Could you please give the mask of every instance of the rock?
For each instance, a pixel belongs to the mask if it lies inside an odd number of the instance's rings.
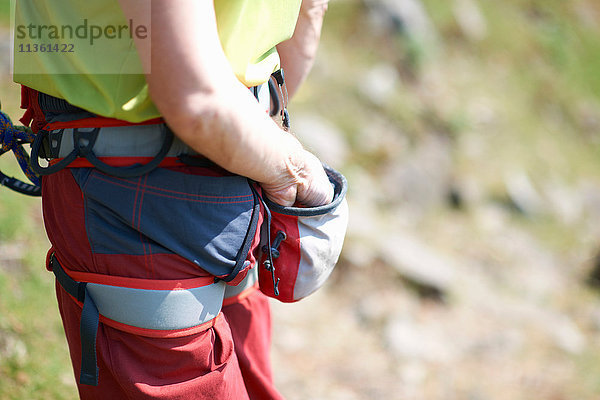
[[[378,246],[380,257],[393,268],[396,269],[401,276],[417,285],[426,292],[428,291],[433,294],[437,293],[441,296],[450,291],[456,279],[456,274],[455,267],[452,261],[438,253],[435,249],[431,248],[414,237],[397,233],[382,235]]]
[[[329,121],[314,114],[307,115],[297,114],[294,117],[292,130],[296,133],[301,142],[311,151],[315,153],[321,160],[330,165],[338,168],[346,162],[350,152],[349,147],[341,131]]]
[[[340,260],[338,261],[338,265],[349,265],[358,268],[370,268],[377,259],[377,253],[369,243],[367,243],[355,234],[348,233],[346,237],[343,250],[340,256]]]
[[[508,328],[496,330],[492,333],[481,335],[476,335],[469,340],[465,345],[465,351],[472,355],[477,355],[482,357],[499,359],[516,355],[523,350],[526,334],[520,329]]]
[[[600,185],[597,181],[583,180],[577,185],[577,192],[581,194],[585,217],[595,226],[600,226],[596,223],[600,218]]]
[[[410,148],[410,144],[407,135],[403,133],[397,122],[377,114],[372,114],[360,129],[359,133],[360,137],[360,148],[354,149],[357,154],[373,156],[378,158],[378,162],[383,163],[390,160],[396,160],[401,159],[407,155]]]
[[[370,251],[375,251],[370,244],[372,239],[378,238],[383,230],[387,229],[385,223],[382,219],[381,211],[377,209],[378,198],[380,190],[376,179],[375,179],[363,169],[355,167],[350,167],[347,172],[346,176],[349,183],[347,198],[349,204],[350,214],[349,222],[347,232],[347,238],[363,244],[362,248],[370,248]],[[349,250],[350,246],[345,245],[345,249]]]
[[[465,105],[465,110],[468,120],[474,131],[480,131],[478,134],[489,131],[492,128],[497,124],[500,118],[497,108],[498,107],[494,99],[487,96],[475,96]],[[467,145],[472,141],[478,139],[477,146],[487,139],[486,137],[476,136],[478,137],[469,137],[468,140]]]
[[[406,394],[407,395],[401,398],[419,399],[425,398],[423,391],[426,386],[425,384],[428,374],[427,366],[423,362],[417,361],[411,361],[413,362],[403,363],[399,372],[402,382],[403,389]]]
[[[555,181],[550,182],[546,182],[543,187],[544,196],[548,200],[549,206],[549,211],[560,220],[563,224],[570,225],[576,223],[581,219],[584,208],[582,197],[575,188],[570,188],[565,185]]]
[[[452,182],[452,158],[449,140],[445,137],[434,135],[427,135],[403,160],[390,160],[387,166],[383,168],[380,179],[382,183],[382,192],[391,204],[399,204],[413,208],[415,212],[422,212],[435,206],[444,205],[447,198],[447,194]]]
[[[580,100],[576,108],[575,118],[577,119],[577,123],[583,133],[587,135],[590,139],[596,143],[600,142],[600,102],[588,100]]]
[[[600,290],[600,251],[597,250],[595,255],[593,259],[593,264],[591,269],[588,274],[587,281],[588,285],[589,285],[597,290]],[[598,321],[600,322],[600,318]]]
[[[452,208],[461,210],[471,208],[475,208],[481,205],[484,201],[484,196],[482,188],[473,177],[467,176],[460,176],[456,177],[452,176],[448,184],[447,195],[446,193],[447,204]]]
[[[506,238],[512,242],[514,246],[508,247],[506,240],[503,247],[504,251],[511,251],[511,257],[521,260],[521,263],[516,263],[516,268],[521,269],[523,274],[529,274],[534,275],[533,270],[539,273],[538,281],[545,275],[548,276],[548,281],[553,281],[555,286],[552,286],[551,292],[559,289],[569,282],[568,276],[573,273],[563,265],[564,260],[560,257],[560,254],[556,254],[551,247],[537,236],[525,230],[522,230],[513,226],[513,229],[507,230],[506,234]],[[517,281],[523,277],[516,276]],[[530,268],[526,267],[529,264]]]
[[[556,315],[548,318],[547,322],[547,331],[552,337],[557,347],[558,347],[564,351],[573,354],[580,354],[584,349],[586,345],[586,338],[578,327],[570,318],[565,315]]]
[[[478,227],[488,234],[498,233],[504,231],[509,222],[509,218],[508,211],[496,204],[488,203],[489,204],[484,204],[476,208],[474,212],[474,220]]]
[[[502,320],[506,325],[520,327],[529,331],[535,331],[540,332],[551,341],[554,346],[568,353],[575,354],[580,354],[585,350],[586,344],[586,337],[576,324],[567,315],[553,309],[541,307],[530,301],[525,301],[513,298],[507,298],[490,296],[481,299],[490,314]]]
[[[523,171],[518,171],[516,172],[510,173],[505,176],[505,184],[510,203],[517,211],[527,216],[536,216],[542,213],[543,207],[543,202],[539,193],[532,183],[527,174]]]
[[[463,210],[465,207],[465,200],[462,192],[457,185],[453,183],[450,187],[448,191],[447,198],[448,205],[453,209],[459,210]]]
[[[375,104],[379,106],[385,105],[396,91],[399,80],[399,75],[393,65],[384,63],[380,63],[372,67],[363,74],[363,78],[357,82],[359,90],[371,101]]]
[[[487,36],[487,25],[484,17],[477,4],[474,0],[455,0],[453,9],[455,18],[462,32],[469,40],[476,41],[481,41]]]
[[[421,361],[446,363],[456,358],[451,341],[438,329],[432,326],[428,326],[403,316],[391,320],[386,326],[384,334],[386,344],[396,357],[404,361],[412,361],[416,360]]]
[[[435,45],[437,34],[433,24],[420,0],[367,0],[366,3],[370,11],[370,20],[374,30],[381,30],[381,28],[385,28],[392,33],[405,35],[416,42],[426,47],[431,47]]]
[[[592,327],[596,333],[600,333],[600,309],[596,308],[589,313],[589,318]]]

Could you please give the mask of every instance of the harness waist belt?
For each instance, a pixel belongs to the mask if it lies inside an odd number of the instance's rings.
[[[155,124],[151,125],[142,125],[115,127],[102,127],[99,132],[91,149],[97,157],[153,157],[158,153],[163,145],[166,128],[164,124]],[[74,140],[73,129],[61,129],[48,132],[49,158],[63,158],[68,156],[74,148]],[[166,157],[175,157],[183,154],[194,155],[199,155],[175,136]],[[91,128],[77,128],[81,131],[93,130]]]
[[[93,144],[89,149],[97,157],[154,157],[161,149],[164,143],[166,125],[162,124],[147,124],[120,126],[112,126],[100,127]],[[49,126],[58,124],[62,121],[77,122],[83,113],[93,115],[70,104],[64,100],[43,93],[39,93],[40,106],[44,112],[57,113]],[[48,154],[44,154],[46,158],[54,159],[67,157],[75,147],[75,141],[72,128],[51,130],[48,135]],[[174,137],[166,157],[174,157],[182,155],[198,156],[199,154],[184,143],[179,138]],[[262,106],[268,111],[270,102],[268,81],[262,85],[249,88]],[[79,132],[91,131],[96,127],[92,125],[88,128],[78,127]],[[72,116],[76,120],[69,120]]]
[[[200,167],[215,167],[214,163],[199,154],[176,137],[162,119],[154,119],[138,123],[133,123],[107,118],[88,116],[83,113],[60,113],[53,116],[35,138],[31,151],[31,168],[40,176],[50,175],[68,167],[75,167],[74,162],[87,160],[91,166],[108,175],[123,178],[132,178],[144,175],[163,165],[166,158],[177,158],[183,164]],[[262,85],[250,88],[261,105],[265,105],[265,112],[269,111],[269,97],[268,82]],[[44,96],[47,108],[55,110],[66,109],[64,103]],[[150,161],[141,164],[137,162],[125,165],[115,159],[150,158]],[[39,162],[40,157],[53,161],[45,168]],[[85,163],[81,167],[91,167]]]

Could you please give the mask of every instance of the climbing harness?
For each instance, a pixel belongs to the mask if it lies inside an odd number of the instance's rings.
[[[20,193],[31,196],[41,196],[41,182],[40,178],[32,169],[30,163],[30,159],[27,153],[23,148],[24,144],[32,143],[35,136],[28,127],[20,126],[15,126],[8,115],[0,110],[0,142],[1,144],[0,155],[12,150],[22,170],[27,177],[33,184],[27,183],[6,175],[0,171],[0,184]]]
[[[43,130],[38,133],[33,143],[31,153],[31,167],[38,175],[47,175],[55,173],[71,165],[77,158],[82,157],[86,159],[94,167],[106,174],[122,178],[128,178],[141,176],[154,170],[165,158],[173,142],[174,136],[171,130],[164,124],[164,135],[162,145],[158,153],[152,159],[149,163],[141,165],[136,165],[128,167],[114,167],[100,160],[94,153],[92,149],[96,142],[100,131],[99,127],[90,128],[89,130],[82,128],[73,128],[72,133],[73,148],[69,154],[56,163],[52,164],[47,167],[42,167],[39,162],[43,142],[52,136],[58,137],[55,139],[48,139],[49,147],[55,147],[60,144],[64,130],[62,129],[55,133]]]

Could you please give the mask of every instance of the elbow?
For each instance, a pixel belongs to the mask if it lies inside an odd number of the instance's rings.
[[[181,97],[176,101],[171,101],[159,107],[165,121],[176,136],[187,145],[199,153],[223,166],[229,165],[232,151],[223,152],[223,149],[231,149],[231,138],[236,133],[231,121],[232,117],[229,113],[229,108],[219,93],[201,92]]]
[[[328,8],[329,0],[303,0],[301,7],[301,13],[307,16],[312,19],[317,19],[319,20],[323,18]]]
[[[220,115],[220,108],[214,99],[215,95],[211,93],[202,92],[192,95],[183,96],[165,101],[158,101],[157,106],[166,123],[173,130],[174,134],[187,144],[195,148],[199,145],[207,138],[212,126],[215,122],[222,118]]]

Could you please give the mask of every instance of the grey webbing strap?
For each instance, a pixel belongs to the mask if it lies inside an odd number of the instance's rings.
[[[50,265],[55,276],[58,282],[63,288],[68,293],[79,301],[84,303],[85,297],[85,288],[86,284],[81,282],[76,281],[69,277],[62,268],[62,267],[56,258],[54,254],[52,254],[50,260]]]
[[[99,312],[86,287],[80,326],[81,350],[81,360],[80,383],[93,386],[98,386],[99,370],[97,365],[96,342],[99,323]]]
[[[99,313],[97,308],[87,289],[87,284],[83,282],[79,282],[74,280],[67,275],[54,255],[51,255],[50,263],[53,272],[58,282],[66,292],[81,302],[83,302],[83,307],[80,324],[81,356],[80,383],[88,385],[97,386],[99,370],[97,364],[96,345],[97,331],[99,323]]]

